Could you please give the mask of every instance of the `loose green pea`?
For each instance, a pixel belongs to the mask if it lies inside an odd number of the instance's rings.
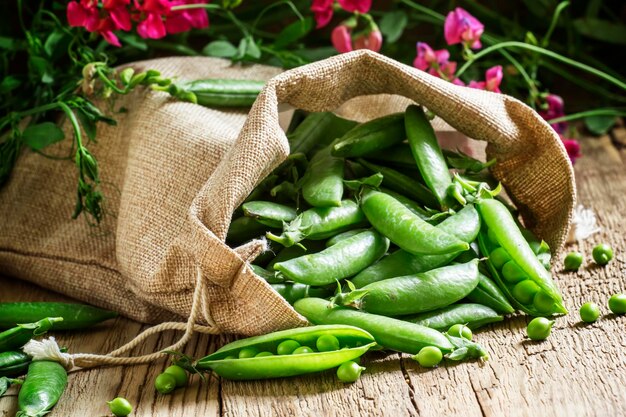
[[[316,342],[316,346],[319,352],[323,352],[334,351],[339,350],[340,346],[339,341],[334,335],[326,334],[328,335],[323,335],[318,338]]]
[[[338,367],[337,372],[337,376],[340,381],[346,383],[350,383],[354,382],[359,379],[362,372],[367,368],[360,366],[357,362],[351,361],[347,361]]]
[[[271,352],[268,351],[264,351],[259,353],[254,357],[264,357],[273,356],[275,355]]]
[[[223,359],[228,360],[237,359],[237,357],[233,355],[229,355]]]
[[[173,375],[165,373],[161,373],[163,374],[158,375],[155,381],[155,387],[158,392],[162,394],[168,394],[172,392],[176,387],[176,380]]]
[[[610,310],[615,314],[626,314],[626,294],[615,294],[610,297],[608,304]]]
[[[541,313],[552,313],[555,301],[549,294],[542,290],[536,293],[533,299],[533,306]]]
[[[596,321],[600,315],[600,310],[597,304],[591,302],[587,302],[581,306],[580,310],[580,314],[581,320],[587,323],[591,323]]]
[[[577,271],[583,263],[583,255],[579,252],[571,252],[566,255],[564,262],[564,266],[565,270],[573,271]]]
[[[527,333],[528,337],[532,340],[544,340],[550,335],[552,326],[553,326],[554,322],[553,320],[550,320],[544,317],[536,317],[528,324],[527,329]]]
[[[538,285],[534,281],[527,279],[516,284],[512,291],[514,298],[522,304],[528,304],[532,303],[535,295],[540,289]]]
[[[607,264],[612,260],[614,255],[612,247],[607,244],[603,243],[594,247],[592,253],[593,258],[595,262],[599,265],[603,266]]]
[[[260,351],[256,348],[252,347],[247,347],[240,350],[238,356],[240,359],[249,358],[255,357],[259,352]]]
[[[512,259],[503,247],[499,247],[490,252],[489,259],[495,267],[499,270],[508,262]]]
[[[181,367],[176,365],[172,365],[165,369],[164,373],[172,375],[176,381],[176,387],[182,387],[187,385],[188,381],[188,375],[186,371]]]
[[[300,343],[294,340],[285,340],[278,345],[277,350],[277,354],[280,355],[288,355],[293,353],[295,349],[296,349],[301,346]]]
[[[449,335],[457,337],[462,337],[470,341],[472,340],[473,336],[473,334],[470,328],[462,324],[456,324],[452,326],[451,326],[447,332]]]
[[[440,349],[436,347],[432,346],[426,346],[420,350],[418,354],[413,357],[421,366],[426,367],[434,367],[438,365],[443,359],[443,355]]]
[[[506,281],[513,284],[521,281],[527,278],[525,273],[515,261],[512,260],[505,263],[502,268],[502,275]]]
[[[122,397],[118,397],[107,403],[112,413],[117,417],[125,417],[132,413],[132,406],[129,401]]]
[[[313,349],[307,346],[301,346],[297,348],[291,353],[294,355],[300,354],[304,354],[313,353],[314,351]]]

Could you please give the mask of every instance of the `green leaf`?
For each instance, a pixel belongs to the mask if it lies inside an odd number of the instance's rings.
[[[379,24],[379,28],[384,36],[386,42],[390,43],[394,43],[400,38],[402,34],[405,29],[408,22],[408,18],[405,12],[400,10],[386,13],[381,20]]]
[[[589,38],[609,43],[626,45],[626,26],[610,22],[606,20],[591,18],[580,18],[574,20],[573,23],[575,30],[579,33]]]
[[[116,33],[118,37],[123,45],[127,45],[139,50],[144,51],[148,51],[148,46],[146,42],[141,38],[135,34],[118,31]]]
[[[228,41],[222,40],[218,40],[209,43],[203,48],[202,53],[208,56],[229,58],[234,57],[237,53],[237,48],[233,44]]]
[[[10,386],[11,385],[11,381],[9,378],[5,377],[1,377],[0,380],[0,397],[2,397],[6,392]]]
[[[65,32],[58,30],[54,30],[56,31],[51,32],[47,38],[44,44],[44,50],[49,57],[53,57],[57,56],[59,52],[60,46],[62,46],[62,41],[65,36]]]
[[[285,27],[278,35],[277,39],[274,43],[275,48],[282,49],[305,36],[312,30],[314,26],[314,22],[313,18],[309,16],[303,20],[298,20]]]
[[[87,136],[89,140],[94,142],[96,141],[97,127],[96,122],[87,114],[83,108],[79,108],[76,114],[79,120],[81,125]]]
[[[242,38],[239,44],[238,52],[237,56],[244,59],[248,60],[253,59],[259,59],[261,56],[261,52],[256,43],[252,37],[248,36],[249,37]]]
[[[47,60],[41,57],[35,56],[31,56],[29,61],[31,69],[37,74],[41,77],[41,81],[46,84],[51,84],[54,80],[54,79],[50,71],[50,66]]]
[[[11,50],[15,48],[16,40],[12,38],[1,36],[0,37],[0,49],[2,49]]]
[[[13,76],[9,75],[4,78],[0,84],[0,93],[4,94],[9,92],[15,89],[21,85],[21,81],[17,78]]]
[[[45,122],[29,126],[22,132],[22,142],[34,150],[40,150],[63,139],[64,137],[64,132],[55,124],[51,122]]]
[[[602,135],[607,133],[613,126],[616,122],[616,116],[597,115],[599,116],[589,116],[584,119],[585,125],[590,132],[595,135]]]

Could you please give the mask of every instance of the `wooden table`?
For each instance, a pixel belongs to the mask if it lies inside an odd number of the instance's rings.
[[[94,369],[70,374],[68,390],[50,416],[106,416],[108,409],[105,402],[119,395],[134,403],[136,416],[360,416],[541,416],[626,416],[626,316],[617,317],[607,313],[606,301],[611,294],[626,290],[626,129],[608,136],[583,140],[583,157],[576,165],[579,202],[595,209],[602,231],[581,245],[565,248],[582,250],[587,259],[580,273],[563,273],[560,261],[554,266],[555,276],[571,314],[558,320],[548,341],[536,343],[525,338],[526,316],[517,316],[479,332],[475,337],[491,354],[487,363],[470,362],[444,365],[432,371],[421,368],[406,354],[371,354],[364,361],[367,370],[359,381],[351,385],[339,383],[332,372],[299,378],[254,382],[229,382],[212,378],[203,384],[195,378],[190,386],[167,396],[156,395],[152,382],[166,365],[165,361],[143,366]],[[146,326],[121,318],[91,331],[56,335],[59,340],[73,351],[105,353],[131,339]],[[9,278],[0,278],[0,301],[23,300],[65,300],[61,296]],[[197,336],[189,343],[185,352],[195,357],[203,356],[229,341],[227,337]],[[599,242],[608,242],[615,248],[616,258],[606,267],[598,267],[589,261],[592,247]],[[577,309],[586,301],[596,301],[605,313],[596,324],[581,324]],[[149,340],[139,351],[151,352],[172,342],[177,334],[169,333]],[[0,417],[13,416],[16,409],[16,392],[11,390],[8,397],[0,399]]]

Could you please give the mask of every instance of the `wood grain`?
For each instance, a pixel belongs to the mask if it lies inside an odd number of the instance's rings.
[[[577,273],[565,273],[559,261],[554,268],[556,278],[571,314],[558,320],[551,337],[546,342],[531,342],[525,336],[527,317],[519,315],[487,328],[475,336],[490,352],[489,362],[450,363],[433,370],[422,369],[407,355],[374,353],[363,359],[367,370],[358,382],[347,386],[338,382],[332,372],[298,378],[270,381],[234,382],[209,378],[204,384],[195,379],[188,388],[169,396],[156,395],[153,385],[154,378],[167,366],[165,360],[150,365],[122,368],[106,368],[72,373],[66,394],[50,416],[107,416],[106,401],[122,395],[135,405],[135,416],[229,416],[429,416],[626,416],[626,317],[610,315],[605,303],[611,294],[626,290],[626,153],[621,145],[626,129],[611,135],[582,141],[584,157],[576,164],[579,203],[594,208],[603,231],[584,243],[566,248],[579,250],[586,254],[585,266]],[[143,325],[121,318],[90,331],[54,335],[73,352],[106,352],[131,339],[143,329]],[[0,301],[21,300],[65,300],[60,296],[9,278],[0,278]],[[228,341],[227,337],[197,336],[184,351],[195,357],[203,356]],[[590,259],[591,248],[598,242],[607,242],[615,248],[616,258],[606,267],[597,267]],[[604,314],[597,323],[581,325],[577,309],[586,301],[597,301]],[[170,333],[152,339],[139,350],[149,353],[171,343],[177,335]],[[8,397],[0,399],[0,417],[14,416],[16,393],[13,389]]]

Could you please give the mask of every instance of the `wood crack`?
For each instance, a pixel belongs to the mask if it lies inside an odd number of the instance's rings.
[[[404,380],[408,387],[408,389],[410,400],[418,416],[421,414],[420,409],[415,397],[415,388],[407,371],[404,363],[404,359],[402,354],[398,354],[400,367]]]

